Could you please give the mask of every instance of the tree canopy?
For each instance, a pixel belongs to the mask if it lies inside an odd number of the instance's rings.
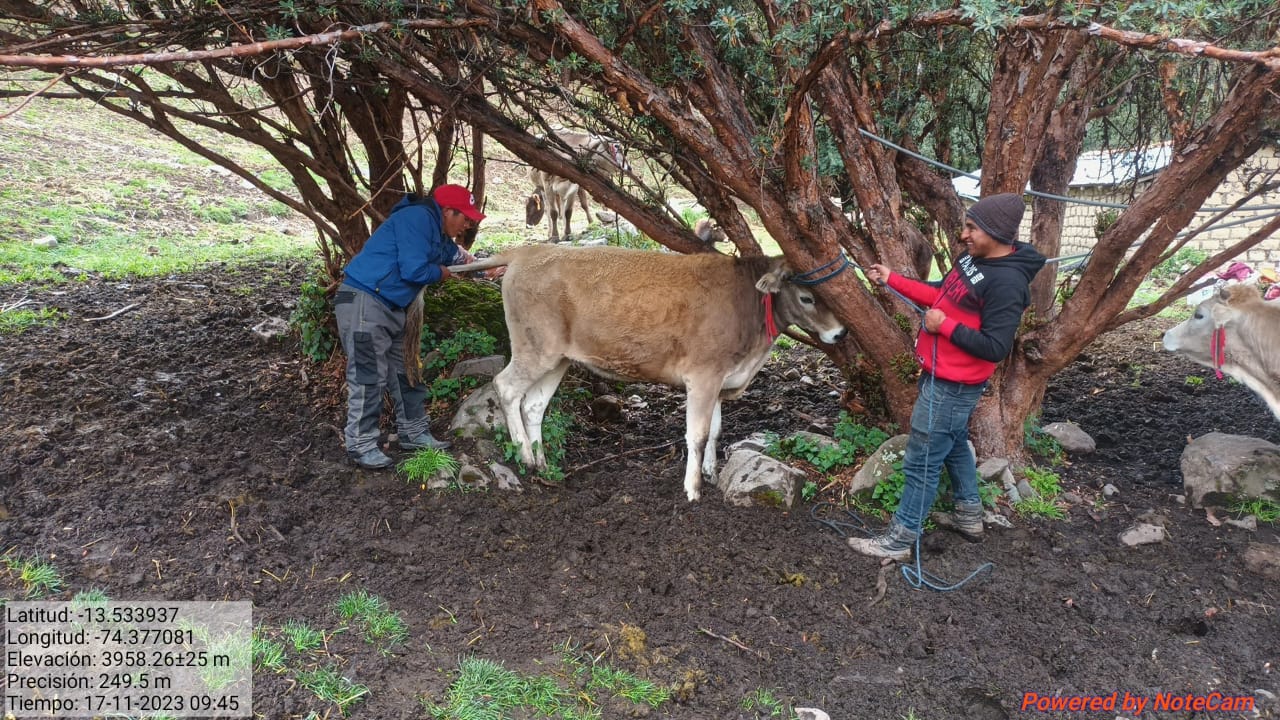
[[[983,452],[1016,453],[1024,419],[1037,407],[1048,379],[1102,332],[1165,307],[1221,260],[1265,239],[1276,223],[1213,258],[1152,304],[1128,308],[1141,279],[1186,242],[1198,209],[1229,172],[1275,138],[1280,80],[1279,7],[1262,0],[1017,4],[994,1],[892,3],[671,0],[647,3],[462,0],[423,4],[389,0],[161,0],[33,2],[0,0],[0,63],[26,86],[16,94],[71,92],[153,127],[233,171],[313,219],[331,268],[353,253],[404,190],[429,190],[461,159],[469,162],[478,192],[483,192],[483,137],[498,142],[524,161],[575,181],[662,244],[685,253],[707,250],[664,199],[674,184],[695,195],[743,253],[759,253],[747,220],[756,217],[798,271],[821,267],[845,254],[861,266],[878,261],[914,274],[949,265],[963,207],[938,161],[969,170],[981,165],[983,193],[1033,190],[1033,243],[1050,258],[1058,253],[1067,184],[1084,147],[1170,144],[1173,160],[1104,233],[1069,297],[1058,305],[1051,270],[1038,279],[1034,314],[979,410],[977,441]],[[818,286],[852,331],[847,343],[827,349],[867,406],[904,422],[912,399],[910,310],[847,271]],[[631,173],[619,183],[593,173],[545,140],[559,124],[581,127],[619,139],[653,171]],[[292,174],[298,198],[277,191],[188,134],[192,126],[234,135],[264,147]]]

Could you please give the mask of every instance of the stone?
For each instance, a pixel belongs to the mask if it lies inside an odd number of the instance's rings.
[[[804,473],[762,453],[749,450],[740,450],[730,454],[718,476],[716,484],[722,489],[725,500],[736,506],[769,505],[779,505],[790,508],[798,494],[799,487],[806,477]]]
[[[1224,504],[1230,498],[1264,499],[1280,503],[1280,446],[1257,438],[1213,432],[1194,439],[1183,451],[1181,462],[1185,493],[1193,508],[1200,508],[1207,504]]]
[[[1280,546],[1271,545],[1260,543],[1249,543],[1242,557],[1245,567],[1251,572],[1273,581],[1280,582]]]
[[[902,460],[909,435],[901,434],[891,438],[882,444],[866,461],[854,476],[849,489],[850,494],[857,494],[871,489],[895,471],[894,465]]]
[[[1044,432],[1054,438],[1068,454],[1088,454],[1096,451],[1096,443],[1093,438],[1086,433],[1074,422],[1067,421],[1050,423],[1042,428]]]
[[[286,337],[290,334],[290,329],[288,323],[284,319],[277,317],[270,317],[265,320],[253,326],[251,330],[258,338],[264,341],[270,341]]]
[[[471,376],[478,377],[493,377],[505,367],[506,363],[505,357],[501,355],[492,355],[484,357],[464,359],[456,363],[450,374],[451,379]]]
[[[454,435],[466,438],[492,434],[497,427],[505,427],[505,417],[500,405],[497,392],[493,385],[490,383],[469,394],[460,404],[450,425],[450,430]]]
[[[1144,523],[1138,523],[1122,532],[1119,536],[1120,542],[1125,545],[1131,547],[1162,542],[1168,538],[1167,532],[1163,526]]]
[[[59,243],[56,237],[52,235],[46,235],[32,240],[31,244],[35,247],[43,249],[53,249],[58,247]]]

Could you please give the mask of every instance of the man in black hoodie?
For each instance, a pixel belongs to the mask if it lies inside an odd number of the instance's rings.
[[[922,371],[902,468],[907,479],[897,511],[885,533],[871,538],[849,538],[848,545],[861,554],[903,561],[909,558],[923,525],[924,517],[935,500],[942,466],[947,468],[955,501],[954,513],[934,513],[936,524],[956,531],[970,541],[981,541],[983,529],[983,510],[977,487],[976,462],[968,443],[968,422],[990,376],[1012,348],[1022,314],[1030,303],[1030,283],[1047,261],[1033,246],[1015,241],[1025,206],[1020,196],[1006,193],[983,198],[968,210],[960,239],[967,249],[940,283],[928,283],[894,274],[884,265],[873,265],[866,274],[873,282],[884,283],[927,309],[915,347]]]

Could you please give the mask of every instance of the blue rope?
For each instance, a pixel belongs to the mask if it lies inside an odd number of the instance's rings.
[[[959,582],[950,584],[939,577],[924,570],[921,563],[921,539],[924,531],[922,526],[915,540],[913,565],[902,565],[901,570],[904,580],[916,590],[925,587],[938,592],[949,592],[959,589],[985,570],[994,570],[994,564],[989,562],[984,563]],[[934,406],[936,399],[935,389],[936,375],[929,373],[929,398],[927,435],[931,435],[934,424]],[[922,492],[920,503],[927,505],[921,508],[921,518],[925,515],[933,503],[935,498],[927,498]],[[932,352],[932,366],[936,371],[937,363],[937,340],[935,336]],[[929,468],[929,444],[926,442],[925,468]]]
[[[842,250],[839,255],[828,263],[809,271],[795,275],[790,278],[791,282],[799,285],[812,286],[825,282],[839,275],[848,267],[854,264]],[[814,276],[827,270],[837,263],[841,264],[826,274],[815,278]]]

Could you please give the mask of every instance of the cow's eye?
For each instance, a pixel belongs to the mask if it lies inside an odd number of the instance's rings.
[[[1194,317],[1196,320],[1200,320],[1204,318],[1204,317],[1203,313],[1198,310],[1194,313]]]
[[[801,295],[799,298],[802,303],[806,305],[812,305],[816,302],[813,297],[808,295]]]

